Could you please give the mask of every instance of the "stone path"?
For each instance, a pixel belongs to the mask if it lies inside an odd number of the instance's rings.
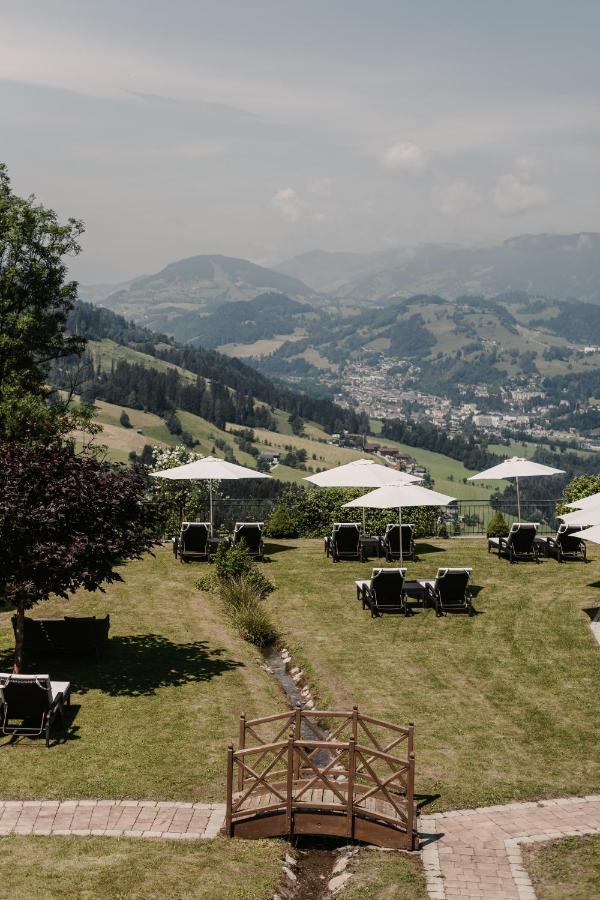
[[[225,817],[225,805],[186,802],[87,800],[73,801],[0,801],[0,835],[16,834],[97,836],[158,838],[173,839],[205,839],[215,837],[223,825]]]
[[[421,816],[419,830],[431,837],[426,839],[423,854],[429,896],[434,900],[493,900],[534,900],[536,895],[530,880],[523,867],[520,844],[546,841],[574,835],[600,834],[600,795],[584,797],[511,804]]]

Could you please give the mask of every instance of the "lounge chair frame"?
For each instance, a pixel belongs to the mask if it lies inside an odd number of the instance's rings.
[[[382,550],[388,562],[397,559],[409,559],[412,561],[416,561],[416,547],[414,539],[415,525],[407,523],[387,523],[386,530],[381,542]],[[400,541],[402,541],[402,554],[400,554]],[[399,549],[391,549],[396,546]]]
[[[373,568],[370,580],[356,581],[357,597],[362,603],[363,610],[368,607],[371,612],[371,617],[380,616],[385,612],[399,612],[408,617],[411,613],[404,588],[404,582],[406,574],[406,568]],[[396,597],[389,603],[389,591],[393,578],[396,583],[393,592]]]
[[[64,737],[66,738],[67,725],[65,707],[70,705],[71,690],[68,681],[64,691],[59,691],[53,697],[53,683],[48,675],[17,675],[16,674],[0,674],[0,735],[5,736],[18,736],[39,737],[44,735],[47,749],[50,745],[50,736],[53,724],[58,719],[61,723]],[[39,725],[27,725],[22,723],[39,716]],[[21,719],[21,725],[10,724],[11,720]],[[16,707],[16,715],[12,714]]]
[[[334,523],[331,537],[326,537],[324,542],[326,555],[331,557],[334,563],[342,560],[354,560],[365,561],[365,549],[362,545],[361,541],[362,533],[362,525],[358,522]]]
[[[260,561],[264,560],[264,544],[262,536],[264,522],[236,522],[230,545],[234,546],[243,539],[245,542],[250,555]]]
[[[435,608],[437,618],[444,616],[449,612],[456,613],[464,613],[470,616],[476,615],[472,602],[472,593],[468,585],[472,568],[439,568],[434,582],[424,582],[425,590],[424,606],[430,605]]]
[[[573,533],[581,530],[581,526],[577,525],[568,525],[565,523],[561,523],[558,528],[556,535],[547,537],[545,550],[548,556],[555,557],[559,563],[569,560],[582,560],[587,563],[587,550],[585,541],[580,538],[573,537]]]
[[[187,562],[191,560],[199,560],[210,561],[211,551],[210,541],[212,534],[211,522],[182,522],[180,533],[174,547],[176,556],[178,556],[181,562]],[[191,542],[195,540],[200,542],[196,545],[202,549],[195,549],[186,547],[186,539]],[[204,534],[204,537],[199,537],[201,530]]]
[[[512,563],[529,560],[539,563],[539,546],[536,542],[537,528],[537,523],[513,523],[507,537],[488,538],[488,553],[493,550],[497,551],[499,557],[505,557]]]

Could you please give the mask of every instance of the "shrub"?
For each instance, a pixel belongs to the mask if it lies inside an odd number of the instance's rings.
[[[261,597],[257,592],[252,572],[248,575],[226,579],[220,583],[220,595],[226,611],[242,638],[259,647],[263,647],[273,644],[278,637],[276,629],[271,620],[267,610],[261,602]]]
[[[440,521],[437,527],[437,534],[438,538],[444,539],[448,538],[448,531],[446,523],[444,521]]]
[[[265,532],[268,536],[276,538],[295,538],[299,536],[298,533],[297,524],[290,514],[286,506],[282,504],[278,504],[274,509],[265,526]]]
[[[275,588],[271,581],[255,565],[243,540],[234,547],[228,547],[223,544],[219,546],[215,560],[215,580],[221,590],[229,582],[238,582],[243,579],[250,585],[254,593],[259,600],[265,599]],[[209,590],[215,587],[201,587],[198,582],[199,589]]]
[[[121,426],[128,429],[133,427],[132,426],[128,413],[123,409],[120,414],[119,421]]]
[[[600,475],[582,475],[573,479],[565,488],[565,495],[570,503],[591,495],[600,492]]]
[[[487,527],[487,537],[504,537],[508,535],[509,531],[509,526],[503,514],[498,510],[490,520]]]

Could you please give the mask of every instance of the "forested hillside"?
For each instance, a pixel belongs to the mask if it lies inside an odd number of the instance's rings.
[[[51,379],[57,387],[69,389],[75,380],[77,392],[88,398],[98,398],[136,408],[143,408],[163,416],[178,408],[198,414],[221,427],[227,421],[253,426],[276,428],[272,412],[277,407],[295,417],[313,420],[330,432],[345,430],[356,432],[367,431],[368,417],[339,407],[328,399],[315,398],[279,385],[239,361],[200,347],[177,344],[170,338],[135,325],[113,312],[79,301],[68,319],[68,330],[92,342],[83,360],[72,358],[55,363],[51,371]],[[113,358],[105,348],[94,343],[108,341],[132,351],[132,358]],[[149,359],[141,362],[136,355],[140,353]],[[176,367],[186,371],[188,377],[183,377]]]

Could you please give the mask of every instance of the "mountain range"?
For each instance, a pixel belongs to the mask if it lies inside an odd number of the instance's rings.
[[[317,250],[294,257],[276,266],[276,271],[295,277],[316,291],[350,299],[381,301],[393,296],[433,293],[452,298],[466,294],[480,294],[487,296],[516,291],[558,298],[573,298],[600,304],[600,233],[579,233],[566,235],[542,234],[516,236],[497,245],[479,247],[427,244],[411,249],[394,249],[371,254],[329,253]]]

